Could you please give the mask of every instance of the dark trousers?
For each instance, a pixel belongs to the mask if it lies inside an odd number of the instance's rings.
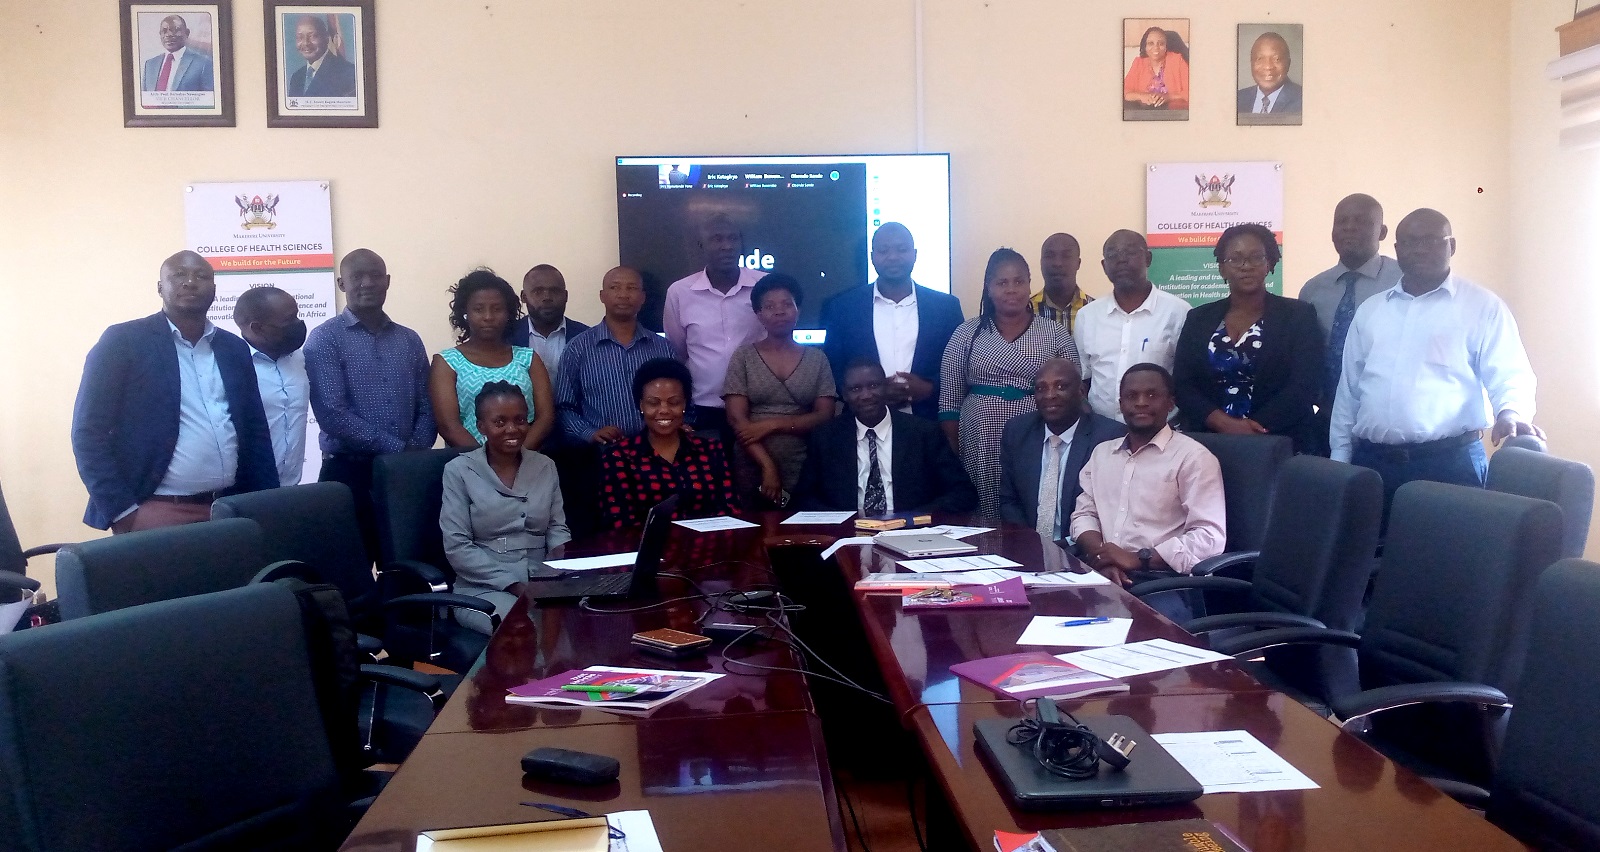
[[[378,541],[376,522],[372,493],[374,456],[347,454],[326,454],[319,475],[319,481],[331,481],[343,483],[350,488],[354,503],[357,521],[369,559],[377,560],[381,551]]]
[[[733,464],[733,451],[736,441],[731,425],[727,419],[726,410],[720,407],[695,405],[693,409],[694,415],[693,429],[698,434],[705,437],[715,436],[720,440],[730,468]]]
[[[1145,603],[1175,623],[1180,625],[1206,614],[1203,597],[1200,592],[1193,590],[1179,590],[1156,594],[1144,599]],[[1129,580],[1135,585],[1145,582],[1176,577],[1181,575],[1170,569],[1126,571]]]
[[[602,527],[599,505],[599,458],[600,446],[592,443],[571,441],[556,442],[552,439],[543,451],[555,464],[559,478],[564,511],[569,529],[574,539],[582,539],[600,532]]]
[[[1487,458],[1483,445],[1474,432],[1473,436],[1415,444],[1387,445],[1357,439],[1354,443],[1351,460],[1353,464],[1371,469],[1379,473],[1384,485],[1384,529],[1395,492],[1407,482],[1421,480],[1483,488],[1486,482]]]

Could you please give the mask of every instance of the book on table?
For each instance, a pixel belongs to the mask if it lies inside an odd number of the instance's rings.
[[[977,585],[957,585],[946,588],[907,589],[902,591],[902,609],[906,611],[921,611],[937,609],[968,609],[1010,607],[1026,607],[1030,605],[1022,578],[1010,578],[997,583]]]
[[[592,666],[582,670],[573,670],[511,688],[506,697],[507,703],[533,705],[574,705],[588,708],[629,712],[650,711],[722,676],[720,674]]]
[[[903,512],[902,513],[884,514],[858,517],[855,522],[855,528],[862,530],[880,531],[895,530],[910,527],[928,526],[932,524],[932,515],[927,513]]]
[[[1222,826],[1204,819],[1175,820],[1065,829],[1048,829],[1040,832],[1041,852],[1251,852]]]
[[[1043,652],[1027,652],[968,661],[951,666],[950,672],[987,688],[1003,697],[1021,699],[1045,697],[1070,700],[1089,696],[1127,692],[1128,684],[1086,670]]]

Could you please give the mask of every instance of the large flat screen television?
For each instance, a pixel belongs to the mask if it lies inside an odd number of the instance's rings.
[[[698,243],[698,225],[714,214],[726,214],[741,228],[743,243],[741,266],[793,275],[805,290],[796,340],[819,344],[823,339],[820,318],[822,305],[835,294],[874,279],[868,258],[871,235],[884,222],[901,222],[912,232],[918,253],[913,278],[920,284],[942,292],[951,292],[949,154],[900,154],[894,155],[732,156],[645,156],[616,158],[620,263],[640,270],[650,298],[640,316],[645,325],[659,330],[664,294],[670,284],[703,268]]]

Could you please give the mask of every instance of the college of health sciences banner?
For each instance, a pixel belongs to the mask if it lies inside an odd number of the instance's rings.
[[[188,184],[185,201],[187,246],[210,261],[216,272],[216,298],[208,315],[213,324],[237,333],[233,318],[234,305],[240,294],[253,287],[270,285],[288,292],[297,300],[300,318],[310,330],[335,315],[336,274],[331,231],[331,205],[328,181],[253,182]],[[315,416],[308,414],[307,457],[302,482],[315,482],[321,464]]]
[[[1147,176],[1147,241],[1153,256],[1149,276],[1154,285],[1199,306],[1227,295],[1227,286],[1220,274],[1214,254],[1215,243],[1226,228],[1243,223],[1258,223],[1272,230],[1282,248],[1283,188],[1281,163],[1273,162],[1150,163]],[[1269,292],[1282,295],[1282,262],[1267,278]]]

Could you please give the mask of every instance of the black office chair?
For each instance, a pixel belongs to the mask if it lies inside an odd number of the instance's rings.
[[[64,546],[56,557],[56,577],[62,619],[74,619],[153,602],[237,588],[250,583],[268,564],[264,556],[261,529],[255,522],[241,517],[127,533]]]
[[[324,720],[300,606],[293,592],[269,583],[151,604],[20,632],[0,639],[0,740],[0,848],[28,852],[74,849],[193,850],[335,849],[351,827],[349,778],[341,777]]]
[[[1144,582],[1129,589],[1140,598],[1183,588],[1244,596],[1245,600],[1225,612],[1223,595],[1207,594],[1207,616],[1182,625],[1188,632],[1222,637],[1245,628],[1292,627],[1324,627],[1345,631],[1358,631],[1382,512],[1383,485],[1380,476],[1372,470],[1305,454],[1287,460],[1280,468],[1271,503],[1270,519],[1260,551],[1226,554],[1196,564],[1192,576]],[[1257,667],[1256,676],[1310,704],[1321,703],[1323,710],[1329,698],[1358,690],[1355,653],[1347,648],[1280,647],[1267,650],[1264,667]],[[1211,574],[1215,571],[1245,563],[1254,563],[1250,582]]]
[[[41,587],[37,580],[26,576],[27,562],[34,557],[56,552],[66,545],[58,543],[42,545],[26,549],[22,547],[2,491],[0,491],[0,603],[16,601],[23,595],[30,595]]]
[[[1271,507],[1272,489],[1280,466],[1294,455],[1292,440],[1284,435],[1239,435],[1208,433],[1186,433],[1207,448],[1218,460],[1223,480],[1226,509],[1227,540],[1226,549],[1230,552],[1259,550],[1265,537]],[[1236,566],[1227,572],[1231,576],[1247,576]]]
[[[445,556],[439,523],[443,468],[462,452],[457,448],[380,455],[374,462],[373,494],[381,561],[380,581],[386,605],[385,644],[391,655],[411,662],[425,662],[457,672],[467,672],[487,646],[487,635],[456,623],[453,610],[458,607],[485,613],[493,630],[500,623],[490,604],[480,598],[452,593],[455,574]]]
[[[1561,556],[1565,558],[1581,558],[1585,549],[1594,506],[1595,478],[1589,465],[1524,448],[1504,446],[1494,453],[1489,462],[1486,486],[1491,490],[1551,501],[1560,507],[1563,513],[1563,527]]]
[[[1483,784],[1490,776],[1505,718],[1479,684],[1511,694],[1526,655],[1529,606],[1535,581],[1557,559],[1562,513],[1550,502],[1468,487],[1417,481],[1401,486],[1394,500],[1382,571],[1378,574],[1362,632],[1301,627],[1277,628],[1212,644],[1215,649],[1247,660],[1265,649],[1298,642],[1358,649],[1362,692],[1332,696],[1333,711],[1348,729],[1421,774]],[[1445,706],[1409,707],[1415,696],[1432,697],[1442,691],[1456,695],[1460,703]]]

